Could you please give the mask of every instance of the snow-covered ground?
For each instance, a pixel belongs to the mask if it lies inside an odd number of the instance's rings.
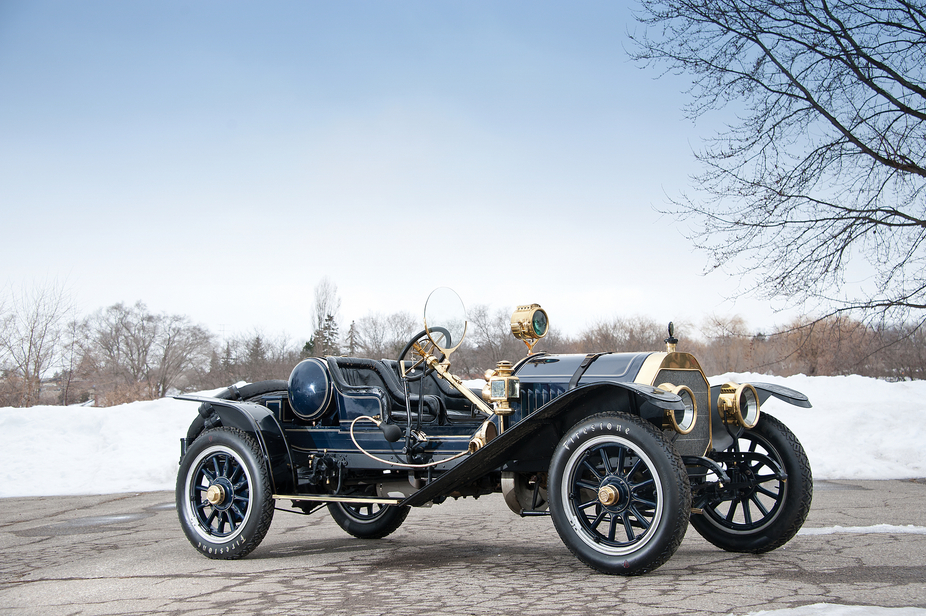
[[[870,606],[847,606],[821,603],[794,608],[779,610],[752,612],[747,616],[926,616],[926,609],[912,607],[896,608],[890,608]]]
[[[173,490],[180,452],[180,441],[196,413],[196,404],[167,398],[106,408],[45,406],[26,409],[0,408],[0,497],[107,493]],[[808,394],[814,409],[797,408],[772,399],[762,409],[782,420],[796,433],[809,455],[815,479],[878,479],[926,477],[926,382],[889,383],[859,376],[831,377],[774,377],[762,375],[733,374],[710,379],[713,385],[728,380],[777,383]]]

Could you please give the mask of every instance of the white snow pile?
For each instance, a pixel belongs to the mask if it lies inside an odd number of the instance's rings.
[[[25,409],[0,408],[0,497],[137,492],[173,489],[180,455],[180,441],[197,412],[197,404],[167,398],[106,408],[45,406]],[[778,377],[736,374],[709,379],[713,385],[727,380],[776,383],[806,393],[815,408],[797,408],[770,398],[762,410],[779,418],[794,431],[808,452],[815,479],[890,479],[926,477],[926,382],[889,383],[865,377]]]
[[[926,381],[888,382],[860,376],[810,377],[805,376],[779,377],[755,374],[729,374],[710,379],[712,386],[728,380],[739,382],[763,382],[781,385],[808,395],[813,408],[807,409],[793,406],[771,397],[761,409],[784,422],[796,435],[807,452],[815,479],[897,479],[926,477]]]
[[[848,606],[833,604],[820,603],[794,608],[776,610],[752,612],[747,616],[926,616],[926,609],[913,607],[891,608],[871,606]]]

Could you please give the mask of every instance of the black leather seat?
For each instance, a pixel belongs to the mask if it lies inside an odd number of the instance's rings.
[[[381,362],[363,358],[327,357],[327,361],[332,378],[340,391],[345,394],[358,393],[369,393],[372,387],[384,393],[384,398],[390,418],[397,423],[407,423],[408,419],[404,391],[395,372]],[[443,415],[443,407],[440,397],[433,395],[425,395],[420,398],[423,402],[422,413],[422,422],[429,423],[439,420]],[[419,406],[419,394],[410,392],[409,399],[413,418],[417,417]]]
[[[472,403],[458,391],[443,379],[432,373],[420,383],[425,396],[437,396],[441,401],[446,421],[450,423],[481,423],[486,418],[480,413],[474,414]],[[383,359],[382,363],[388,368],[396,382],[396,387],[401,388],[399,381],[399,366],[396,360]],[[410,386],[410,393],[419,394],[419,382],[412,382]],[[481,392],[475,395],[480,396]]]

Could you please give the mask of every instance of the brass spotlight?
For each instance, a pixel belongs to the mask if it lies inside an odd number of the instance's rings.
[[[532,348],[536,342],[547,334],[549,327],[549,322],[547,314],[538,304],[534,304],[518,306],[512,315],[510,323],[512,334],[527,345],[530,353],[532,353]]]

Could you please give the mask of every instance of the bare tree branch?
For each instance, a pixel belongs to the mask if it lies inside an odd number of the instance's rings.
[[[926,306],[926,199],[926,35],[923,4],[905,0],[865,3],[823,0],[789,1],[751,0],[641,0],[642,11],[636,16],[646,31],[630,35],[635,47],[631,55],[644,66],[661,65],[669,71],[692,75],[692,102],[685,108],[692,119],[732,104],[737,110],[737,121],[711,139],[696,156],[706,170],[694,178],[696,191],[676,199],[673,214],[696,224],[689,238],[710,256],[709,268],[731,269],[755,282],[742,292],[814,303],[831,310],[854,309],[905,316]],[[859,293],[844,291],[846,268],[854,261],[868,262],[876,274]]]

